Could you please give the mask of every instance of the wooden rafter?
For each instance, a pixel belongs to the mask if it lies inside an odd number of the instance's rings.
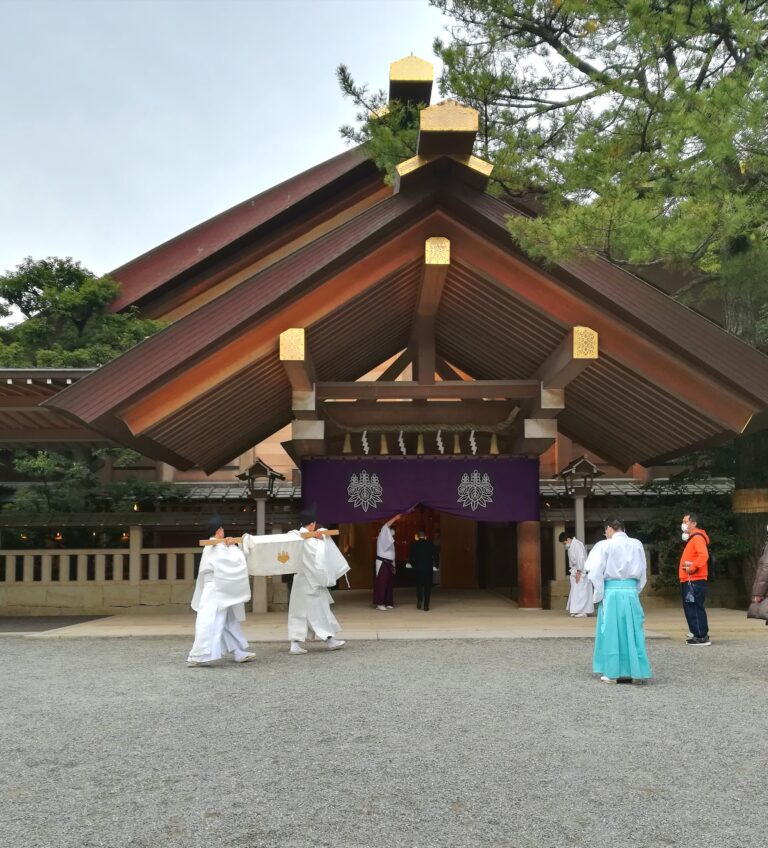
[[[384,371],[378,376],[377,381],[386,382],[396,380],[405,370],[412,360],[412,352],[410,348],[405,348]]]
[[[438,355],[435,360],[435,370],[442,380],[464,380],[465,378],[449,363],[442,357]]]

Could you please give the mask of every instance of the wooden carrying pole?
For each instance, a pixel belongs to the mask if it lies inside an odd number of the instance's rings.
[[[339,529],[323,529],[312,532],[306,532],[300,534],[303,539],[314,538],[318,534],[325,536],[339,536]],[[236,537],[225,537],[221,539],[211,539],[199,540],[199,546],[206,546],[213,545],[225,542],[227,538],[231,538],[234,542],[238,544],[242,542],[242,536]]]

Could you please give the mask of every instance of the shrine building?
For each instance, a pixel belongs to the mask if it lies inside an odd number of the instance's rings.
[[[391,186],[362,149],[351,149],[193,228],[112,272],[123,288],[114,309],[137,308],[143,316],[169,321],[168,327],[107,364],[42,394],[41,410],[62,430],[87,434],[92,442],[129,446],[177,475],[215,475],[258,445],[271,444],[270,461],[317,510],[322,523],[340,527],[345,552],[352,560],[353,587],[368,588],[372,580],[372,539],[382,520],[406,512],[402,548],[418,527],[440,536],[442,585],[457,588],[511,587],[520,607],[542,607],[558,554],[553,538],[565,523],[541,522],[546,503],[541,482],[584,455],[608,477],[641,484],[676,457],[763,426],[768,402],[768,358],[638,276],[603,259],[577,259],[545,267],[527,258],[510,238],[506,219],[533,213],[487,193],[492,166],[474,155],[478,112],[449,100],[422,109],[416,155],[400,164]],[[433,66],[410,56],[391,65],[390,98],[430,103]]]

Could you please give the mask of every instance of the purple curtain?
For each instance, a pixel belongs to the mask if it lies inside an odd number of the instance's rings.
[[[405,512],[420,503],[429,508],[480,521],[509,522],[539,520],[539,460],[516,457],[476,458],[443,456],[418,457],[322,458],[303,460],[302,465],[302,498],[304,505],[315,504],[319,520],[325,523],[349,523],[380,520]]]

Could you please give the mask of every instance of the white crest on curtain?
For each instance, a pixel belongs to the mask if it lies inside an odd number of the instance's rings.
[[[458,497],[457,502],[475,511],[479,508],[485,508],[488,504],[493,502],[493,487],[488,473],[481,474],[475,469],[471,474],[464,473],[458,486]]]
[[[370,475],[364,469],[359,475],[352,473],[347,490],[348,500],[355,508],[359,508],[366,512],[370,509],[375,507],[382,502],[383,488],[376,473]]]

